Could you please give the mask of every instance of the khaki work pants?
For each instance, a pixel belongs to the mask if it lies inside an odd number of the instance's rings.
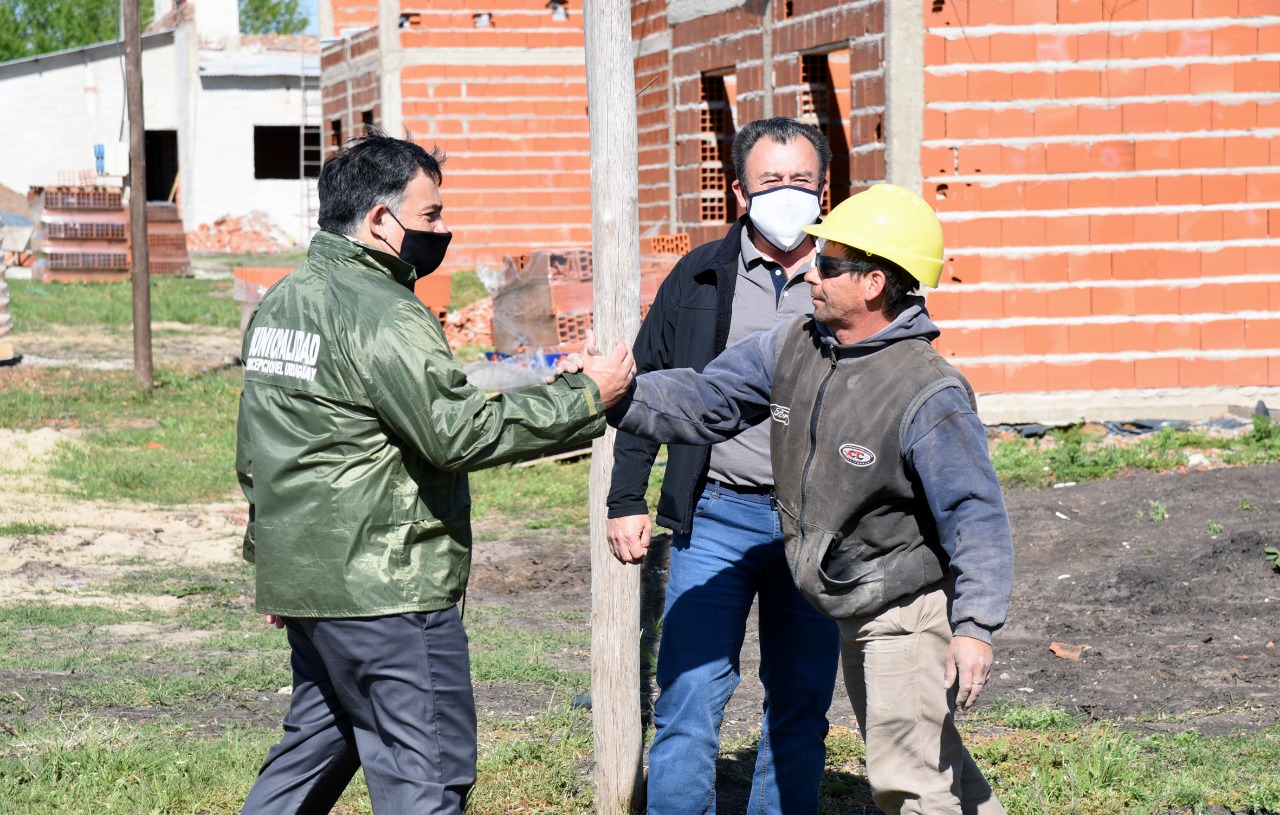
[[[868,778],[876,804],[889,815],[1002,815],[1005,811],[964,746],[954,723],[955,689],[943,688],[944,659],[951,639],[948,593],[937,585],[902,599],[875,616],[839,620],[846,687],[866,745]]]

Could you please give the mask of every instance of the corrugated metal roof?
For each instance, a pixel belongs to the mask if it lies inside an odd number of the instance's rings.
[[[201,51],[199,57],[199,75],[204,76],[295,76],[320,77],[320,61],[318,53],[249,53],[236,51],[226,52]]]

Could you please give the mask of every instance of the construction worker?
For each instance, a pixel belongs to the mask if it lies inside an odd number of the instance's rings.
[[[956,707],[972,708],[988,679],[993,659],[991,637],[1005,622],[1013,574],[1013,548],[1007,516],[969,384],[930,345],[939,334],[916,291],[919,284],[936,288],[943,263],[942,231],[935,213],[920,197],[901,187],[880,183],[838,205],[824,222],[804,230],[825,243],[807,275],[814,313],[733,344],[700,374],[688,368],[642,374],[627,395],[608,415],[619,429],[658,442],[716,444],[753,424],[770,419],[773,480],[785,533],[787,561],[797,588],[813,606],[839,623],[846,687],[867,747],[867,772],[875,803],[887,813],[1003,813],[1003,809],[963,744],[952,718]]]

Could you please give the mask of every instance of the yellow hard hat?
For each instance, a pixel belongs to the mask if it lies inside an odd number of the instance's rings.
[[[884,183],[874,185],[838,204],[821,223],[804,227],[804,231],[816,237],[832,241],[888,259],[901,267],[921,283],[932,288],[937,287],[943,264],[943,235],[941,225],[934,211],[920,196],[900,186]]]

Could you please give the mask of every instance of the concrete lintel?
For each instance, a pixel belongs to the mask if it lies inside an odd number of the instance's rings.
[[[635,59],[670,50],[672,45],[671,31],[668,27],[660,32],[647,35],[636,41],[633,47],[633,55]]]
[[[670,25],[678,24],[702,17],[738,8],[745,5],[745,0],[670,0],[667,6],[667,20]]]
[[[1280,407],[1280,387],[1214,387],[1209,388],[1113,390],[983,394],[978,396],[978,414],[985,425],[1037,423],[1052,426],[1064,426],[1086,422],[1125,421],[1144,419],[1192,420],[1229,415],[1240,417],[1249,416],[1258,401],[1263,401],[1274,416]]]
[[[398,52],[400,66],[414,66],[453,65],[474,66],[579,65],[585,65],[585,49],[576,47],[540,48],[414,48]]]

